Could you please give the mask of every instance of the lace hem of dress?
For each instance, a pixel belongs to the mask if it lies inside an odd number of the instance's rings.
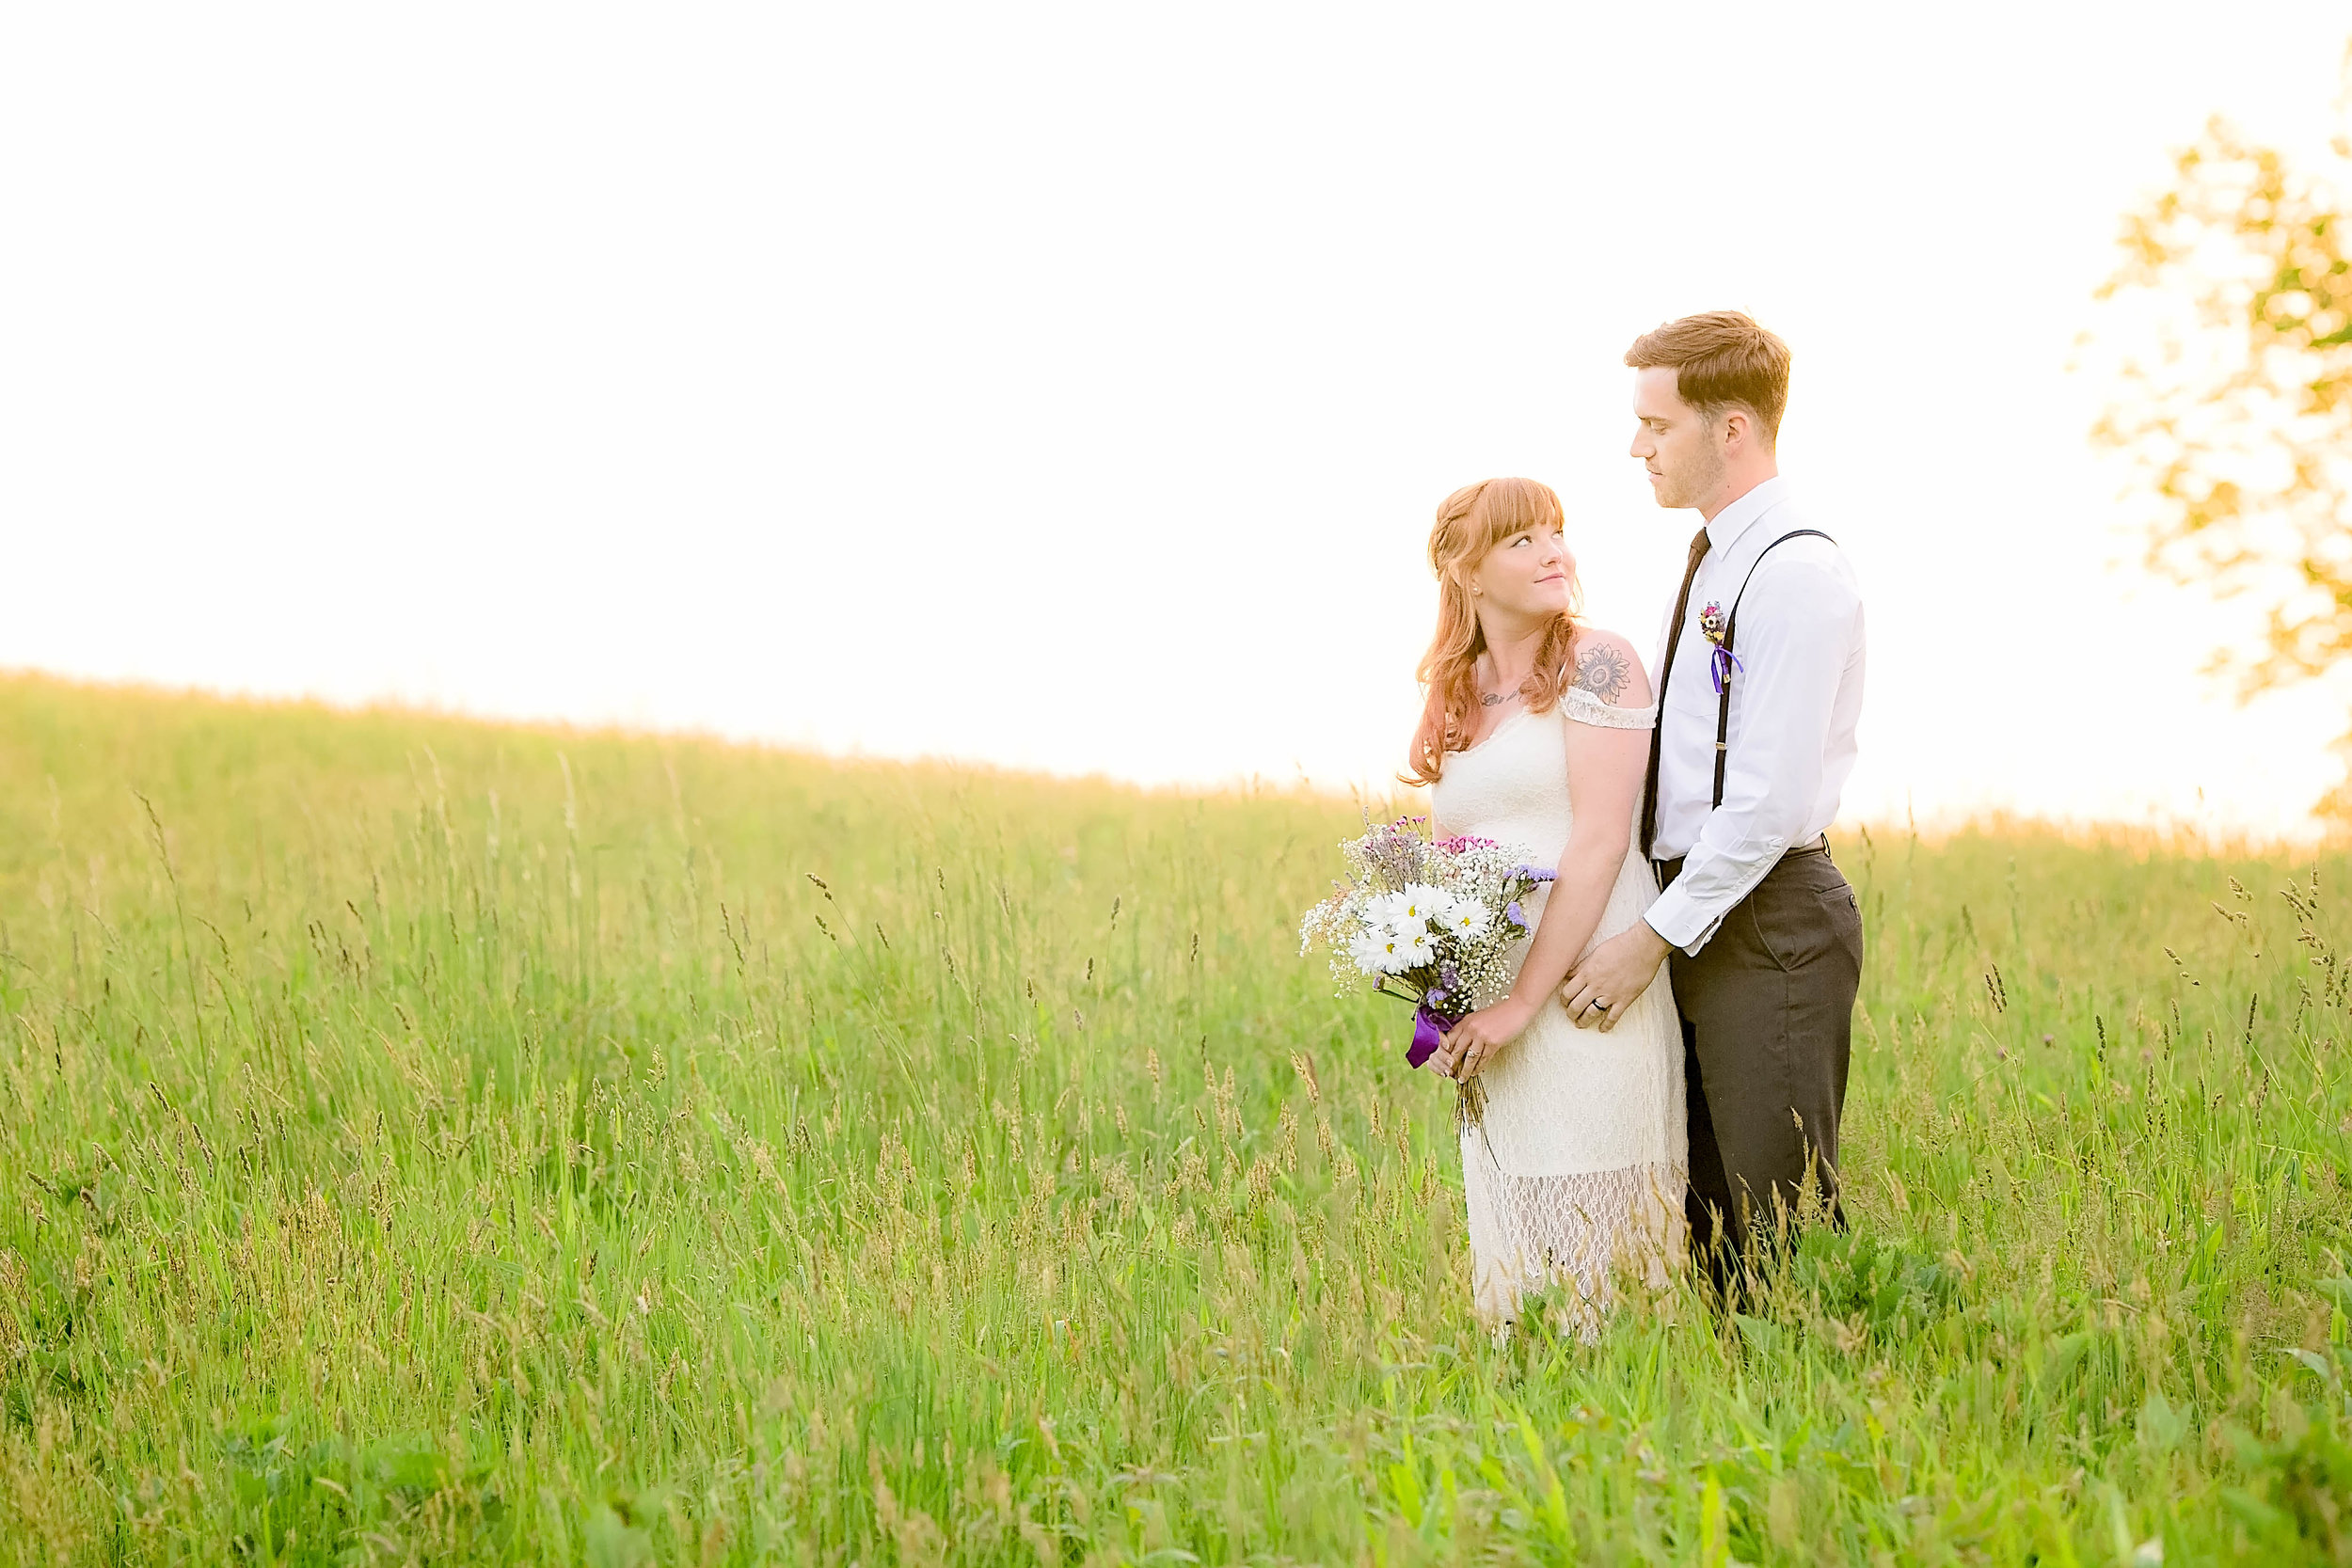
[[[1655,705],[1640,707],[1619,707],[1608,704],[1582,687],[1568,687],[1562,692],[1562,710],[1566,717],[1597,727],[1634,729],[1649,729],[1655,726],[1659,710]]]
[[[1477,1308],[1488,1321],[1504,1324],[1517,1316],[1521,1293],[1565,1284],[1573,1298],[1560,1305],[1562,1326],[1594,1339],[1620,1276],[1633,1278],[1653,1289],[1662,1289],[1684,1248],[1683,1194],[1688,1171],[1678,1164],[1653,1164],[1576,1175],[1523,1177],[1500,1172],[1472,1155],[1467,1173],[1471,1210]]]

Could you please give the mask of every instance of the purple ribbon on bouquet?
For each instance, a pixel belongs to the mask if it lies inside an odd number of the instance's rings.
[[[1440,1044],[1442,1033],[1449,1022],[1423,1006],[1416,1009],[1414,1033],[1405,1058],[1409,1068],[1421,1069]]]
[[[1454,966],[1448,962],[1440,971],[1439,983],[1425,991],[1416,1011],[1414,1033],[1406,1056],[1408,1067],[1419,1069],[1440,1045],[1442,1034],[1456,1021],[1447,1018],[1434,1010],[1447,1000],[1458,983]]]
[[[1733,651],[1718,643],[1712,648],[1709,662],[1714,693],[1720,696],[1724,691],[1733,671],[1744,672],[1744,664]]]

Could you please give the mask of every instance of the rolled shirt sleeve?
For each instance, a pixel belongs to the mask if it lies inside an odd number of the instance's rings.
[[[1735,708],[1722,802],[1708,814],[1674,882],[1655,900],[1645,918],[1672,945],[1696,956],[1726,916],[1793,845],[1808,840],[1827,825],[1814,822],[1822,798],[1826,755],[1839,689],[1858,641],[1859,595],[1842,575],[1821,564],[1794,559],[1772,563],[1770,590],[1750,594],[1739,616],[1733,647],[1743,666],[1735,673]]]

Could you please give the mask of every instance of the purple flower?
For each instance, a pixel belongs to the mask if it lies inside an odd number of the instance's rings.
[[[1361,841],[1360,854],[1367,867],[1376,873],[1377,879],[1393,889],[1408,882],[1424,879],[1425,843],[1412,834],[1395,832],[1392,828],[1376,831]]]
[[[1496,841],[1473,835],[1455,835],[1438,842],[1434,847],[1438,850],[1450,854],[1461,854],[1475,848],[1496,848]]]
[[[1524,929],[1527,924],[1520,903],[1515,900],[1507,905],[1503,912],[1505,919],[1513,925]]]
[[[1521,865],[1516,869],[1515,876],[1539,883],[1549,883],[1556,879],[1556,873],[1552,870],[1532,865]]]

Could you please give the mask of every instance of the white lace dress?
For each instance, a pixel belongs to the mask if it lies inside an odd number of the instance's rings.
[[[1522,1291],[1566,1285],[1573,1327],[1593,1333],[1620,1270],[1660,1286],[1682,1253],[1687,1148],[1680,1029],[1667,974],[1662,972],[1609,1033],[1577,1027],[1554,996],[1481,1073],[1486,1098],[1481,1125],[1463,1129],[1462,1148],[1476,1310],[1492,1323],[1514,1319]],[[1432,796],[1440,832],[1474,834],[1525,851],[1534,864],[1556,865],[1571,834],[1565,726],[1570,722],[1648,730],[1657,709],[1610,707],[1581,688],[1569,688],[1550,713],[1517,712],[1470,750],[1448,756]],[[1658,894],[1654,872],[1630,843],[1592,944],[1629,929]],[[1541,911],[1540,900],[1526,910],[1532,924]]]

